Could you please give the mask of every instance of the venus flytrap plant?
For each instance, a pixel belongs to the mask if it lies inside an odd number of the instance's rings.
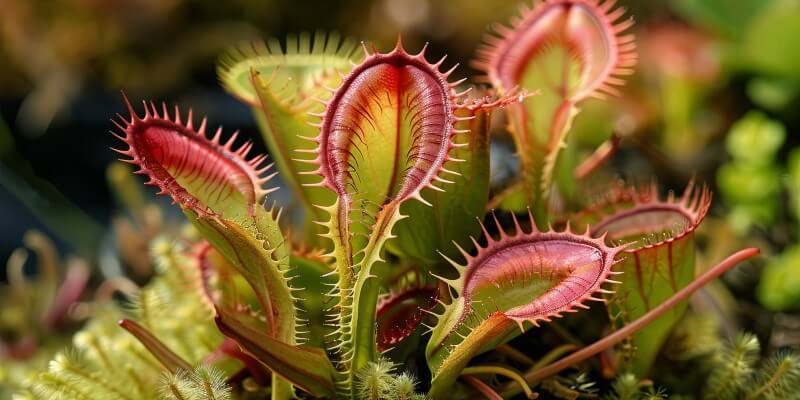
[[[521,16],[512,19],[510,27],[499,25],[493,26],[498,35],[488,35],[474,63],[476,67],[486,72],[488,81],[502,93],[517,88],[535,91],[539,94],[509,109],[510,131],[514,139],[523,174],[518,190],[505,192],[512,194],[521,190],[525,204],[531,204],[541,229],[548,221],[547,209],[559,152],[566,146],[566,141],[572,122],[579,112],[578,104],[590,97],[601,98],[619,93],[615,87],[625,83],[620,77],[632,73],[636,60],[634,37],[623,33],[634,24],[631,18],[623,19],[625,8],[615,6],[615,1],[583,0],[536,0],[532,9],[522,8]]]
[[[438,313],[425,354],[433,375],[429,394],[433,398],[443,398],[471,359],[550,319],[587,308],[586,300],[603,301],[612,273],[612,266],[651,250],[660,258],[658,244],[609,246],[606,234],[623,243],[631,236],[674,235],[664,240],[669,250],[697,226],[710,202],[690,189],[680,202],[651,203],[629,193],[633,208],[612,215],[583,234],[539,228],[530,212],[528,233],[513,213],[514,235],[508,235],[496,216],[497,240],[481,225],[487,245],[471,239],[478,252],[473,256],[458,243],[469,234],[463,217],[476,216],[487,200],[488,130],[490,110],[526,100],[508,88],[523,66],[531,64],[530,76],[543,80],[550,65],[539,65],[538,57],[549,54],[570,75],[531,109],[514,106],[511,119],[520,123],[528,113],[538,112],[532,126],[517,124],[518,147],[537,140],[547,145],[536,150],[535,168],[523,171],[540,214],[553,167],[578,101],[599,91],[611,92],[609,76],[632,62],[631,46],[617,43],[617,34],[628,27],[611,25],[622,13],[589,1],[551,1],[540,4],[492,54],[490,73],[506,98],[467,100],[448,79],[453,70],[439,72],[444,59],[432,65],[425,58],[425,49],[413,56],[405,51],[400,40],[390,53],[364,50],[364,59],[344,74],[343,60],[352,58],[351,52],[274,55],[256,51],[252,57],[235,60],[221,75],[230,89],[252,105],[255,93],[266,116],[282,106],[264,101],[266,95],[274,96],[280,81],[303,105],[308,98],[325,96],[315,137],[307,137],[314,149],[283,140],[292,126],[267,130],[271,145],[283,158],[289,149],[313,156],[292,161],[316,166],[313,170],[298,171],[284,159],[283,165],[302,185],[327,189],[336,196],[331,204],[313,203],[325,217],[317,222],[325,228],[322,236],[330,240],[330,273],[337,280],[330,294],[335,305],[330,309],[333,332],[326,349],[299,345],[297,306],[304,303],[292,293],[300,289],[292,284],[291,246],[280,230],[277,211],[261,207],[267,194],[263,156],[246,159],[250,144],[233,149],[234,137],[222,144],[220,130],[210,139],[205,136],[205,119],[195,131],[191,115],[185,123],[178,112],[145,104],[145,116],[140,118],[129,104],[131,118],[119,125],[128,148],[120,151],[183,209],[193,224],[231,268],[247,282],[256,300],[255,309],[220,286],[206,297],[215,306],[218,329],[273,372],[272,398],[291,396],[291,384],[313,396],[357,397],[366,372],[379,358],[377,353],[405,338],[421,320],[419,311],[399,312],[406,327],[395,335],[380,324],[395,313],[392,297],[379,306],[379,294],[393,263],[386,246],[392,238],[391,254],[430,262],[432,253],[448,235],[467,262],[463,265],[443,254],[459,275],[455,278],[441,278],[456,295]],[[429,223],[432,214],[439,218],[437,232],[420,232],[421,240],[410,239],[414,224]],[[684,240],[687,256],[677,255],[681,265],[693,266],[693,242]],[[421,288],[398,295],[401,300],[424,294],[435,299],[437,290]],[[663,214],[668,221],[684,222],[685,232],[674,232],[657,218]],[[275,119],[283,123],[298,119],[302,106]],[[409,307],[424,310],[432,306],[423,298]],[[542,116],[552,114],[551,125],[542,133]],[[300,181],[299,175],[318,175],[317,182]],[[330,78],[339,85],[335,89],[319,83]],[[241,83],[247,67],[251,86]],[[302,79],[275,78],[294,73]],[[259,80],[270,70],[274,80]],[[450,209],[461,202],[465,207],[455,212]],[[647,324],[641,323],[629,329],[629,334]],[[384,388],[371,394],[385,398]],[[582,65],[581,57],[596,61]],[[294,185],[295,192],[307,190]],[[447,193],[451,185],[456,196]]]
[[[584,303],[589,300],[603,301],[599,294],[609,292],[602,285],[610,281],[611,268],[622,248],[606,246],[605,238],[595,239],[570,232],[538,231],[532,215],[529,220],[531,232],[524,232],[518,220],[514,217],[515,235],[508,236],[498,221],[499,240],[494,240],[484,227],[484,234],[488,244],[483,248],[476,243],[479,252],[473,256],[464,251],[466,265],[450,261],[460,274],[456,280],[445,280],[458,295],[439,317],[425,351],[433,374],[431,394],[432,398],[443,398],[446,392],[472,357],[507,341],[528,328],[572,312],[577,312],[578,308],[589,309]]]
[[[303,163],[299,153],[311,150],[315,147],[302,137],[314,137],[318,131],[307,119],[308,113],[320,113],[323,109],[320,101],[330,96],[329,88],[339,86],[344,74],[348,72],[361,55],[355,42],[332,34],[316,33],[312,39],[309,35],[289,36],[284,50],[277,40],[242,45],[233,49],[220,59],[218,70],[220,80],[228,91],[253,109],[254,115],[283,179],[292,191],[295,199],[301,204],[305,214],[305,230],[309,233],[303,239],[315,244],[319,239],[313,221],[322,219],[325,215],[316,205],[325,204],[332,202],[332,193],[307,185],[316,181],[314,177],[303,173],[310,168]]]
[[[655,306],[664,302],[693,280],[695,276],[695,254],[694,231],[704,219],[711,204],[711,195],[706,187],[698,188],[691,182],[679,199],[671,192],[666,200],[660,200],[657,187],[653,184],[638,188],[633,187],[625,188],[609,203],[594,205],[595,211],[587,211],[583,213],[584,218],[574,217],[572,223],[591,223],[589,230],[591,236],[605,235],[611,242],[628,244],[619,267],[621,284],[617,289],[615,304],[622,308],[628,322],[640,317]],[[638,376],[646,376],[654,359],[667,336],[685,311],[687,304],[683,303],[668,314],[651,323],[634,337],[633,341],[637,354],[633,361],[632,372]],[[589,216],[593,214],[599,219],[594,223]]]
[[[410,217],[399,222],[395,230],[397,239],[388,243],[387,247],[395,254],[434,266],[440,261],[440,252],[450,256],[458,256],[457,244],[469,246],[469,236],[479,233],[478,225],[471,222],[484,214],[489,195],[490,161],[489,157],[491,120],[493,111],[513,104],[530,95],[523,93],[494,98],[491,91],[479,90],[456,111],[456,116],[464,119],[454,125],[460,134],[453,137],[455,147],[450,152],[451,160],[445,163],[444,176],[439,182],[448,183],[444,192],[431,188],[423,189],[423,195],[432,206],[419,202],[406,202],[402,207],[402,213]],[[417,222],[435,220],[436,224],[421,224]]]
[[[210,139],[205,136],[206,122],[202,121],[198,129],[194,129],[191,111],[184,124],[177,107],[171,119],[168,108],[163,104],[161,115],[153,103],[149,107],[145,102],[145,115],[141,119],[128,101],[130,120],[123,119],[118,125],[125,135],[119,137],[129,148],[117,152],[131,158],[122,160],[141,167],[137,172],[149,176],[148,184],[157,186],[183,208],[188,218],[249,284],[256,296],[265,321],[263,337],[257,350],[262,351],[261,357],[278,352],[275,362],[286,364],[285,356],[295,353],[302,360],[307,360],[309,369],[318,372],[330,385],[331,371],[326,369],[325,357],[316,352],[308,352],[294,346],[297,340],[295,303],[287,275],[289,252],[277,222],[277,213],[264,209],[261,204],[269,190],[261,187],[270,177],[261,177],[272,165],[261,166],[266,156],[258,156],[246,160],[251,144],[245,144],[234,151],[235,134],[222,144],[220,127]],[[251,332],[225,309],[218,308],[218,323],[225,334],[241,340],[241,336]],[[273,394],[277,397],[290,396],[291,388],[288,384],[280,385],[280,375],[274,374]],[[306,388],[316,394],[326,394],[331,386],[306,387],[306,383],[294,381],[296,385]],[[255,350],[240,342],[249,352]],[[292,376],[286,379],[299,379]]]
[[[203,240],[179,238],[190,243],[173,268],[194,270],[197,276],[186,288],[216,333],[215,340],[196,352],[186,349],[146,311],[138,322],[126,319],[120,324],[150,352],[149,366],[166,371],[161,387],[165,398],[201,397],[207,387],[224,398],[249,389],[235,379],[248,375],[259,389],[268,386],[273,399],[304,397],[364,399],[422,399],[421,389],[432,399],[446,399],[458,393],[535,397],[532,386],[632,336],[638,350],[633,370],[643,377],[690,294],[735,265],[757,254],[757,249],[743,250],[694,279],[694,232],[710,207],[710,192],[690,186],[682,197],[660,200],[655,187],[618,189],[608,204],[571,211],[562,228],[553,229],[547,208],[558,156],[582,100],[614,93],[636,60],[632,36],[621,34],[632,25],[612,1],[580,0],[540,0],[509,28],[497,28],[502,38],[492,37],[479,56],[478,66],[486,72],[493,88],[470,88],[443,69],[444,58],[432,64],[425,58],[426,47],[414,55],[406,51],[400,39],[388,54],[362,46],[362,56],[350,42],[321,34],[290,39],[284,49],[275,41],[235,49],[220,62],[219,77],[229,91],[252,108],[277,167],[306,214],[300,234],[288,239],[277,207],[269,205],[267,156],[248,156],[252,143],[236,144],[237,133],[224,139],[220,128],[209,137],[205,118],[197,126],[192,114],[145,102],[143,116],[125,99],[130,115],[115,122],[126,147],[117,150],[182,210]],[[610,334],[580,349],[574,344],[555,346],[523,373],[503,365],[474,365],[473,359],[502,345],[509,347],[511,338],[544,328],[548,322],[589,308],[589,301],[604,303],[611,297],[629,319]],[[522,167],[519,190],[529,207],[527,216],[491,213],[494,224],[483,225],[489,193],[489,132],[492,111],[506,107]],[[421,359],[419,327],[430,324],[424,354],[432,379],[419,385],[398,363],[408,356]],[[221,368],[233,391],[204,365],[223,366],[234,360],[239,369]],[[143,310],[151,309],[152,292],[146,288],[139,295]],[[497,387],[480,379],[497,375],[509,381]],[[180,314],[173,324],[190,318]]]
[[[328,229],[324,236],[332,241],[338,281],[333,293],[337,300],[338,315],[332,316],[337,328],[342,369],[351,374],[377,358],[374,324],[380,282],[373,269],[385,265],[384,244],[394,237],[393,227],[406,217],[409,223],[419,223],[432,214],[426,209],[412,208],[404,215],[401,207],[413,200],[440,211],[441,224],[451,223],[456,226],[463,215],[448,208],[457,198],[448,195],[441,185],[457,183],[442,177],[447,174],[460,178],[466,174],[448,168],[449,163],[465,163],[482,171],[483,178],[470,174],[469,184],[459,188],[474,187],[477,191],[459,199],[468,203],[475,199],[477,206],[466,207],[467,214],[481,210],[488,188],[486,140],[488,129],[487,111],[513,101],[509,99],[462,101],[469,89],[458,94],[454,88],[461,82],[449,83],[448,78],[455,68],[440,73],[444,58],[432,65],[425,58],[425,48],[416,55],[407,54],[399,38],[395,49],[388,53],[371,53],[364,47],[365,59],[346,76],[326,104],[326,111],[320,114],[320,134],[313,140],[318,146],[310,163],[317,165],[316,173],[323,179],[314,185],[330,188],[337,196],[335,204],[323,208],[330,214],[328,221],[320,221]],[[476,120],[476,137],[470,141],[456,141],[456,135],[470,133],[469,129],[459,129],[458,123]],[[416,254],[423,257],[433,251],[432,245],[423,241]],[[469,160],[456,158],[453,154],[454,149],[467,147]],[[423,193],[442,192],[443,196],[435,196],[435,205],[424,198]]]

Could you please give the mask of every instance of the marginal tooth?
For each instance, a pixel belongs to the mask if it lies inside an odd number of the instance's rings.
[[[439,69],[440,67],[446,59],[447,57],[446,53],[439,61],[434,64],[433,63],[433,67],[436,69]]]
[[[470,239],[473,244],[474,245],[476,249],[480,249],[481,247],[478,241],[475,237],[470,235]]]
[[[256,168],[260,164],[267,158],[267,154],[262,154],[252,158],[248,163],[252,166]]]
[[[231,151],[232,151],[232,147],[239,134],[238,130],[232,134],[228,140],[223,146],[226,150]]]
[[[127,141],[126,137],[118,134],[112,131],[109,131],[113,136],[122,141],[127,143]]]
[[[463,175],[459,172],[451,170],[445,168],[441,168],[441,172],[450,174],[456,176],[461,176]]]
[[[437,251],[439,254],[441,256],[450,264],[454,267],[459,270],[462,270],[466,267],[460,264],[459,264],[450,258],[439,251]],[[464,256],[469,260],[470,257],[468,253]],[[463,249],[459,248],[459,250],[463,251]]]
[[[470,87],[460,92],[456,93],[456,97],[462,97],[469,93],[473,91],[474,87]],[[453,83],[453,85],[457,85],[457,83]]]
[[[213,136],[211,140],[211,142],[215,144],[220,145],[220,141],[222,133],[222,126],[218,127]]]
[[[433,177],[433,179],[439,182],[445,183],[448,184],[453,184],[456,182],[449,180],[445,179],[437,175]]]
[[[126,131],[126,127],[123,127],[120,123],[113,119],[111,119],[111,121],[116,127],[122,131]],[[127,125],[128,124],[124,117],[123,117],[119,114],[117,114],[121,121]]]
[[[274,163],[270,163],[266,165],[255,171],[256,174],[259,175],[271,169],[274,165]]]
[[[445,190],[436,186],[432,183],[430,183],[426,186],[429,188],[436,191],[441,192],[446,192]]]
[[[518,236],[524,233],[523,232],[523,231],[519,221],[515,213],[511,213],[512,220],[515,228],[515,235]]]
[[[159,119],[163,118],[159,115],[158,111],[158,108],[156,107],[155,102],[151,100],[150,103],[150,104],[154,118]]]
[[[496,225],[498,231],[501,238],[503,238],[507,237],[507,235],[496,214],[493,209],[491,213],[491,214]]]
[[[147,102],[143,100],[142,102],[145,112],[144,119],[148,119],[152,117],[150,110],[149,110]]]
[[[249,141],[244,144],[237,150],[234,153],[238,154],[240,157],[245,158],[253,146],[253,142]]]
[[[194,130],[193,127],[193,109],[191,108],[189,108],[187,119],[187,121],[185,125],[189,130]]]
[[[499,35],[502,37],[507,37],[514,33],[514,30],[511,28],[499,23],[496,23],[491,25],[492,30],[493,30]]]
[[[316,136],[311,137],[307,136],[300,135],[296,135],[296,137],[312,142],[317,143],[319,143],[320,139]]]
[[[129,124],[133,124],[135,121],[139,119],[131,102],[127,96],[124,91],[121,91],[121,94],[125,103],[126,107],[128,110],[130,118],[130,120]],[[122,119],[127,121],[125,118]]]
[[[366,43],[363,41],[360,42],[364,55],[364,57],[367,58],[371,56],[371,55],[368,49],[367,48]]]
[[[425,43],[419,53],[417,53],[414,57],[421,59],[424,59],[427,48],[428,48],[429,42],[425,42]]]
[[[428,206],[431,206],[432,208],[432,204],[423,198],[420,191],[418,190],[410,196],[410,197],[415,199]]]
[[[491,235],[488,231],[483,222],[481,219],[476,217],[476,218],[485,237],[486,237],[487,241],[492,242],[493,240]]]

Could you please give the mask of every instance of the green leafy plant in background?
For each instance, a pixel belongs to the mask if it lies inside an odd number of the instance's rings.
[[[792,1],[751,1],[731,2],[711,0],[673,2],[672,7],[677,13],[696,25],[713,33],[721,68],[720,73],[725,78],[746,81],[746,94],[754,108],[732,125],[726,137],[726,148],[732,159],[717,170],[717,181],[723,198],[730,211],[727,217],[731,226],[741,238],[752,232],[754,228],[765,231],[776,230],[776,226],[785,224],[791,238],[777,234],[776,256],[766,266],[757,290],[759,300],[766,308],[776,311],[796,310],[800,305],[797,300],[797,266],[800,260],[797,256],[798,195],[797,148],[790,149],[787,159],[780,148],[794,145],[791,128],[798,99],[800,77],[797,68],[800,52],[793,47],[780,52],[780,43],[797,34],[800,15],[800,5]]]
[[[757,105],[771,111],[783,111],[797,99],[798,67],[800,52],[793,48],[780,51],[782,40],[798,33],[798,26],[797,22],[800,17],[800,8],[794,1],[774,0],[765,1],[749,0],[731,2],[716,0],[704,0],[698,1],[681,0],[672,3],[672,7],[676,12],[697,25],[716,34],[725,68],[728,72],[744,72],[755,74],[749,78],[747,90],[749,96]]]
[[[726,146],[732,160],[718,169],[718,183],[723,196],[731,209],[728,217],[731,227],[740,235],[745,235],[755,226],[766,230],[779,219],[788,217],[789,213],[798,217],[796,202],[798,189],[797,170],[798,150],[793,150],[789,158],[786,173],[778,158],[778,151],[786,138],[786,128],[778,121],[769,119],[763,113],[752,111],[733,125],[727,139]],[[798,295],[797,265],[799,261],[797,245],[791,245],[766,265],[757,293],[762,304],[769,309],[777,311],[795,309],[799,306]],[[781,208],[786,192],[791,200],[787,208]],[[744,178],[751,183],[743,187],[739,182]]]
[[[612,390],[618,398],[661,398],[662,391],[634,391],[631,376],[647,376],[673,328],[683,316],[689,296],[726,271],[759,253],[755,248],[743,249],[696,276],[694,235],[712,203],[709,189],[690,183],[682,196],[660,196],[656,185],[610,184],[602,202],[591,202],[576,195],[569,206],[554,207],[556,195],[569,185],[580,191],[573,177],[575,165],[559,162],[581,103],[587,98],[614,95],[636,61],[634,37],[624,32],[633,24],[614,3],[591,0],[547,0],[525,9],[510,27],[496,26],[497,35],[488,35],[475,63],[486,73],[489,86],[473,87],[452,78],[455,68],[444,69],[445,59],[428,62],[425,47],[412,55],[399,40],[387,54],[322,34],[289,39],[284,49],[276,42],[238,47],[222,59],[218,72],[225,87],[253,110],[278,171],[261,155],[251,155],[252,142],[238,143],[238,133],[228,135],[176,107],[145,102],[139,111],[125,98],[128,114],[115,120],[122,159],[183,210],[193,230],[154,244],[160,274],[135,296],[136,313],[126,313],[109,304],[73,340],[78,352],[57,353],[47,370],[22,385],[21,396],[52,398],[290,398],[297,397],[383,399],[536,397],[535,385],[560,397],[595,390],[584,374],[554,377],[569,368],[591,371],[588,359],[600,353],[620,377]],[[492,112],[504,110],[522,167],[502,212],[485,212],[489,199],[489,155]],[[537,362],[512,340],[536,336],[550,328],[569,337],[555,320],[570,315],[594,327],[589,344],[565,344],[543,349]],[[304,217],[294,222],[270,202],[269,180],[277,173],[283,177]],[[794,358],[783,358],[769,376],[787,377],[779,386],[759,377],[754,399],[796,386]],[[732,350],[720,361],[740,377],[751,376],[751,353]],[[611,155],[603,145],[589,159],[589,170],[597,168]],[[713,372],[706,393],[729,380],[731,374]],[[504,355],[500,364],[483,362],[490,355]],[[590,303],[604,308],[609,318],[591,311]],[[419,382],[420,370],[430,372],[430,381]]]
[[[797,266],[800,261],[800,248],[796,245],[791,245],[778,256],[770,260],[763,273],[758,289],[758,295],[761,302],[768,308],[774,310],[795,310],[800,308],[800,296],[798,296],[800,285],[800,281],[797,276]],[[800,218],[800,149],[793,149],[789,156],[786,186],[789,192],[790,202],[790,211],[796,218]]]
[[[780,122],[768,119],[764,114],[752,111],[735,124],[727,137],[726,146],[733,160],[722,166],[718,172],[719,187],[727,203],[732,206],[729,216],[732,228],[744,235],[753,225],[768,226],[776,220],[782,190],[780,177],[782,173],[780,166],[776,165],[776,154],[785,140],[786,132]],[[738,182],[743,178],[752,183],[743,188]]]

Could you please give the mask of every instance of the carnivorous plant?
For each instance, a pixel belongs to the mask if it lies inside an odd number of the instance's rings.
[[[198,329],[218,331],[203,348],[217,349],[205,356],[174,348],[176,340],[165,340],[147,319],[133,317],[120,321],[166,372],[160,386],[165,398],[231,398],[271,394],[271,398],[437,399],[526,395],[534,399],[536,385],[597,355],[614,369],[646,377],[670,333],[683,315],[690,295],[724,272],[759,252],[747,248],[696,275],[694,234],[711,206],[711,193],[704,185],[690,182],[682,195],[660,194],[657,184],[608,182],[603,194],[582,195],[581,181],[612,156],[610,141],[581,162],[579,175],[559,160],[583,102],[615,96],[637,62],[631,18],[612,0],[538,0],[507,25],[495,25],[475,57],[474,66],[485,73],[474,82],[456,78],[457,65],[429,59],[426,46],[411,52],[400,39],[388,53],[329,34],[303,35],[237,47],[221,58],[218,70],[223,87],[251,108],[271,156],[251,154],[252,145],[180,108],[147,101],[137,108],[126,96],[127,114],[114,120],[121,158],[180,207],[196,233],[183,233],[165,253],[189,278],[184,290],[195,291]],[[537,350],[542,360],[521,373],[494,353],[525,360],[510,342],[522,335],[535,343],[545,326],[564,331],[555,320],[568,316],[599,325],[589,343]],[[510,134],[521,165],[516,176],[505,188],[491,188],[489,160],[493,134]],[[276,173],[293,196],[292,213],[284,212],[272,201]],[[70,389],[86,398],[93,397],[83,386]],[[613,350],[623,342],[631,351]],[[492,126],[499,117],[507,126]]]

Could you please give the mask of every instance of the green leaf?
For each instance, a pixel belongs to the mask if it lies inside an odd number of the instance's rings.
[[[303,173],[313,169],[299,157],[301,152],[313,151],[315,145],[306,138],[315,136],[319,129],[309,124],[307,113],[311,110],[317,110],[323,106],[315,102],[302,109],[295,110],[287,109],[275,98],[260,75],[252,75],[253,84],[260,100],[260,108],[254,110],[255,119],[270,151],[274,158],[281,176],[292,191],[294,201],[298,202],[302,206],[305,216],[305,239],[310,243],[316,243],[318,239],[319,228],[312,222],[323,220],[324,213],[313,205],[332,203],[333,193],[322,188],[310,185],[317,181],[316,177]]]
[[[293,288],[289,286],[289,247],[279,228],[278,219],[279,214],[272,210],[267,211],[261,207],[256,207],[254,218],[246,217],[238,223],[220,218],[200,217],[187,210],[186,215],[198,230],[225,259],[229,265],[247,282],[258,301],[264,319],[254,318],[239,300],[224,297],[212,300],[218,313],[223,310],[239,318],[239,322],[252,331],[258,332],[288,346],[294,345],[298,340],[298,323],[295,299],[292,295]],[[256,358],[273,371],[271,390],[275,399],[292,396],[293,391],[290,383],[281,378],[285,372],[280,370],[282,364],[271,364],[274,360]],[[241,342],[237,337],[225,334],[233,339]]]
[[[754,166],[762,166],[772,164],[778,151],[786,139],[786,129],[780,121],[772,120],[762,113],[757,111],[751,111],[733,125],[726,139],[726,148],[735,160]]]
[[[717,174],[717,178],[719,186],[725,201],[732,205],[747,204],[763,204],[778,201],[782,190],[781,179],[781,170],[775,165],[749,165],[745,163],[735,162],[719,167]]]
[[[680,15],[691,22],[715,31],[733,39],[740,38],[743,34],[743,30],[760,11],[774,2],[770,0],[738,0],[734,1],[726,0],[678,0],[667,3]]]
[[[139,341],[169,372],[174,373],[180,370],[188,371],[192,369],[190,364],[170,349],[149,331],[134,321],[125,319],[119,321],[119,325],[136,337]]]
[[[314,177],[302,174],[311,168],[300,159],[300,152],[314,150],[315,144],[305,139],[316,136],[318,128],[309,124],[309,114],[316,114],[324,109],[320,101],[330,97],[329,88],[337,87],[341,82],[341,76],[349,71],[358,55],[354,41],[342,39],[334,34],[316,33],[313,39],[307,34],[287,37],[285,52],[277,40],[270,40],[266,43],[256,43],[231,49],[220,61],[217,73],[226,89],[245,103],[251,106],[258,126],[284,180],[292,191],[295,200],[302,207],[305,214],[305,241],[316,243],[319,230],[312,222],[323,220],[324,214],[313,205],[332,203],[332,194],[320,188],[305,186],[316,181]]]
[[[777,77],[754,77],[747,82],[747,93],[749,98],[758,106],[769,111],[776,112],[781,112],[787,109],[800,94],[800,84],[795,80]]]
[[[775,311],[784,311],[800,309],[800,275],[798,275],[798,267],[800,264],[800,246],[796,245],[789,248],[779,255],[771,259],[766,266],[761,277],[757,290],[757,295],[759,300],[767,309]]]
[[[229,92],[244,102],[258,108],[260,103],[258,93],[251,80],[253,72],[267,80],[267,90],[287,108],[307,106],[307,102],[314,96],[326,92],[325,87],[328,82],[340,82],[339,72],[348,72],[352,67],[351,61],[355,61],[357,45],[355,41],[341,38],[338,34],[326,34],[318,31],[313,38],[307,33],[287,36],[284,49],[278,39],[269,39],[266,43],[260,42],[247,43],[231,49],[221,57],[218,66],[218,75],[222,83]]]
[[[237,315],[222,309],[217,309],[216,323],[223,334],[237,341],[242,348],[273,371],[297,387],[316,397],[332,397],[335,393],[334,378],[335,370],[322,349],[305,346],[294,346],[278,340],[258,330],[254,329],[240,319]]]
[[[750,24],[746,27],[740,50],[746,65],[749,69],[757,73],[795,79],[800,79],[800,50],[795,46],[787,46],[786,42],[790,42],[800,35],[800,4],[790,1],[777,1],[772,3],[761,12],[755,15]]]
[[[458,115],[472,119],[458,123],[455,128],[469,130],[469,134],[457,135],[454,139],[455,143],[467,146],[453,149],[450,154],[463,162],[448,161],[444,167],[459,174],[450,174],[445,178],[453,182],[442,192],[427,189],[422,194],[432,206],[428,206],[418,202],[406,202],[401,207],[401,213],[409,217],[398,223],[394,231],[397,239],[388,243],[388,248],[396,253],[431,264],[439,261],[438,250],[452,258],[458,255],[454,242],[464,246],[469,246],[469,237],[478,233],[478,227],[474,220],[483,217],[488,199],[490,171],[489,144],[489,135],[491,120],[491,108],[497,107],[501,103],[507,103],[509,99],[502,99],[492,103],[482,100],[468,108],[459,111]]]
[[[206,217],[199,217],[187,211],[187,217],[200,232],[228,262],[249,284],[256,296],[266,319],[266,327],[271,336],[290,344],[296,341],[296,313],[294,301],[288,281],[289,263],[289,253],[288,246],[279,229],[275,210],[268,211],[258,206],[254,220],[246,219],[236,222],[224,219],[217,219]]]
[[[334,303],[329,302],[325,294],[336,284],[336,279],[331,274],[331,267],[326,261],[313,254],[293,254],[290,259],[293,277],[292,282],[293,286],[303,289],[302,294],[298,300],[298,308],[302,310],[300,316],[307,321],[305,328],[308,332],[307,336],[303,336],[304,343],[316,346],[323,346],[329,329],[326,325],[325,317]]]
[[[447,82],[451,71],[440,72],[441,62],[432,65],[425,58],[425,49],[414,55],[407,53],[399,40],[392,52],[370,54],[346,76],[321,115],[320,134],[313,140],[318,143],[314,159],[309,161],[317,165],[316,173],[322,178],[318,184],[331,190],[336,196],[335,204],[321,208],[331,217],[322,223],[328,230],[323,234],[334,243],[332,254],[336,261],[337,285],[333,293],[337,300],[335,320],[338,326],[336,337],[341,357],[340,369],[349,373],[351,383],[355,371],[377,360],[375,317],[380,284],[375,266],[383,264],[384,244],[394,237],[393,228],[405,216],[399,211],[402,205],[412,199],[430,205],[422,195],[423,190],[445,191],[440,185],[449,182],[440,176],[448,171],[444,164],[454,160],[450,153],[457,145],[452,140],[458,132],[455,125],[462,120],[456,113],[467,106],[458,102],[462,96],[453,89],[458,83]]]

